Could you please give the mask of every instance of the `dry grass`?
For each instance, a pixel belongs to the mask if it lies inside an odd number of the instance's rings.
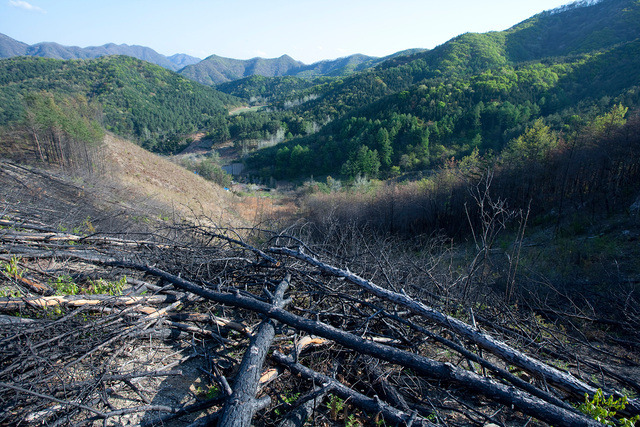
[[[117,203],[136,208],[141,212],[161,212],[163,216],[173,216],[188,219],[199,219],[208,218],[218,226],[236,228],[251,227],[260,224],[288,221],[295,217],[298,209],[291,197],[276,197],[257,195],[240,195],[227,191],[215,184],[167,159],[146,150],[130,141],[108,133],[104,140],[98,165],[95,169],[99,171],[95,180],[89,177],[84,170],[64,172],[56,166],[39,163],[31,147],[10,135],[0,139],[0,152],[3,157],[23,165],[31,165],[53,171],[59,170],[64,175],[72,174],[81,180],[88,179],[96,189],[101,188],[103,195],[96,197],[95,203],[106,202],[108,206]],[[196,133],[192,149],[197,151],[196,146],[204,135]]]
[[[241,226],[245,221],[234,212],[233,206],[237,203],[234,196],[218,186],[187,170],[130,142],[108,134],[105,139],[108,176],[119,184],[125,187],[130,194],[136,198],[150,199],[170,207],[181,215],[189,217],[200,216],[205,216],[215,220],[224,225]]]
[[[153,154],[130,142],[108,134],[105,140],[105,152],[108,175],[130,195],[135,199],[149,200],[171,208],[183,217],[196,218],[209,217],[220,226],[242,227],[290,220],[295,217],[298,209],[291,197],[270,197],[258,195],[238,196],[160,156]]]
[[[293,197],[266,197],[258,195],[250,195],[241,197],[234,198],[233,203],[234,210],[239,217],[251,224],[256,225],[268,223],[273,224],[274,222],[289,223],[293,221],[297,216],[298,212],[298,208]]]

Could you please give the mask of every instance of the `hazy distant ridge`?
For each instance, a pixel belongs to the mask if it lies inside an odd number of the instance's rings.
[[[102,46],[93,46],[84,48],[75,46],[66,46],[51,42],[45,42],[29,45],[0,33],[0,58],[7,58],[17,56],[33,56],[67,60],[74,59],[92,59],[109,55],[125,55],[152,63],[173,71],[177,71],[186,66],[199,62],[202,59],[183,54],[178,54],[167,57],[150,48],[136,45],[131,46],[126,44],[117,45],[113,43],[109,43]]]

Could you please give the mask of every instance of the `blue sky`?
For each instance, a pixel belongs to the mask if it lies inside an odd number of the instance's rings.
[[[231,58],[246,59],[258,56],[272,58],[287,54],[306,63],[358,53],[374,56],[383,56],[408,48],[432,48],[463,32],[482,32],[503,30],[539,12],[567,4],[566,0],[346,0],[115,0],[0,0],[0,32],[28,44],[46,41],[83,47],[101,45],[109,42],[148,46],[163,54],[185,53],[203,58],[213,54]]]

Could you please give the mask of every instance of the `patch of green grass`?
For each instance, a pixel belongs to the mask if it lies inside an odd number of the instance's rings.
[[[90,284],[88,290],[87,288],[88,293],[95,294],[121,295],[123,290],[126,285],[127,281],[126,276],[124,276],[119,280],[114,282],[103,279],[99,279],[95,281],[89,281]]]
[[[55,294],[60,296],[67,295],[77,295],[80,290],[78,286],[69,275],[63,275],[49,281],[49,285],[55,290]]]

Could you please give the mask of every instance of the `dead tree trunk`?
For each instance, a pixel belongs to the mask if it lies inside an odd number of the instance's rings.
[[[178,301],[177,297],[173,295],[135,296],[116,296],[101,294],[93,295],[76,295],[56,296],[29,298],[0,298],[0,312],[11,312],[29,307],[42,308],[47,308],[60,305],[65,305],[71,307],[77,307],[89,305],[96,305],[129,306],[138,304],[157,305],[168,303],[174,303]]]
[[[256,399],[256,393],[265,359],[275,335],[275,322],[268,317],[258,326],[257,331],[244,356],[232,390],[232,394],[229,398],[220,418],[218,425],[228,427],[239,427],[250,426],[254,413],[265,403]],[[284,294],[289,285],[290,277],[289,275],[277,286],[275,294],[271,297],[273,306],[280,308],[286,305]]]
[[[286,248],[276,247],[269,250],[274,253],[287,255],[303,261],[318,268],[322,271],[337,277],[341,277],[379,297],[406,307],[415,313],[439,324],[461,335],[506,361],[525,370],[543,378],[547,381],[578,396],[582,396],[586,393],[593,397],[597,390],[568,373],[559,370],[525,354],[461,321],[410,297],[404,293],[400,294],[381,287],[353,273],[329,265],[311,256]],[[638,411],[640,404],[637,399],[629,400],[629,405]]]

